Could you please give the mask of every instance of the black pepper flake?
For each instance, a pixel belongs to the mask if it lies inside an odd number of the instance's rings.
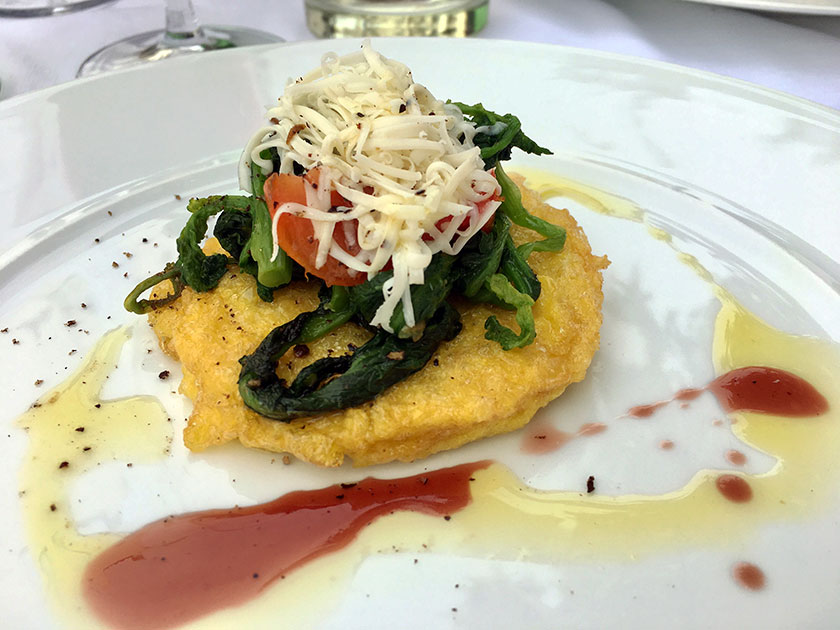
[[[14,338],[12,340],[12,344],[15,345],[19,345],[20,343],[20,341],[18,339]]]
[[[587,493],[593,493],[595,489],[595,483],[594,485],[595,477],[593,476],[589,476],[587,480]]]
[[[64,469],[70,466],[68,461],[63,461],[59,464],[58,468],[60,469]]]
[[[177,194],[174,194],[174,197],[175,199],[180,201],[182,199],[181,195]]]
[[[84,432],[85,430],[85,428],[81,426],[75,429],[76,432]]]
[[[401,103],[399,109],[400,114],[405,112],[407,108],[405,103]]]
[[[358,484],[356,483],[342,483],[340,484],[341,488],[346,489],[354,487]]]
[[[83,302],[79,305],[84,309],[87,308],[87,304]]]
[[[160,372],[158,376],[160,380],[165,380],[170,376],[170,372],[168,370],[164,370]]]
[[[94,242],[98,244],[99,243],[101,242],[100,238],[96,238],[95,237]]]
[[[91,447],[89,446],[87,446],[82,449],[85,453],[86,452],[91,450]]]
[[[141,242],[146,243],[148,243],[148,238],[144,237],[141,240]]]
[[[42,380],[44,379],[37,379],[33,382],[36,387],[42,385],[44,381]]]
[[[439,361],[436,357],[433,361],[433,366],[435,366],[435,367],[439,366]]]
[[[113,216],[113,212],[109,210],[107,212],[108,216]]]
[[[67,327],[71,327],[76,325],[77,323],[77,321],[72,319],[70,320],[68,320],[64,325]]]
[[[451,520],[451,516],[449,515],[445,515],[444,518],[444,520],[448,521]]]
[[[53,512],[57,510],[57,507],[55,503],[53,503],[49,505],[50,509]]]
[[[259,574],[255,572],[255,573],[252,574],[253,579],[257,579],[259,578]]]
[[[101,403],[97,403],[93,406],[98,409],[101,408]]]
[[[8,327],[6,327],[1,330],[0,329],[0,333],[8,333],[9,330]]]
[[[344,498],[344,494],[339,494],[338,496],[337,494],[335,498],[339,500],[343,500]]]
[[[122,252],[125,257],[130,259],[131,257],[132,259],[133,254],[129,252],[125,251],[123,252]]]
[[[119,265],[116,261],[112,261],[112,263],[111,263],[113,268],[118,268],[119,266]]]
[[[297,358],[303,358],[309,355],[310,351],[307,345],[303,344],[296,344],[293,349],[294,356]]]

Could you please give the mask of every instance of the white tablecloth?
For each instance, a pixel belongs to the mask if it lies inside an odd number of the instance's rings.
[[[478,37],[544,42],[615,52],[660,60],[706,70],[760,84],[840,109],[840,17],[803,16],[752,12],[680,0],[491,0],[489,24]],[[79,65],[90,53],[119,38],[163,26],[163,2],[159,0],[119,0],[87,10],[43,18],[0,18],[0,98],[6,98],[72,80]],[[237,24],[270,31],[290,41],[313,39],[304,22],[303,0],[237,0],[229,2],[195,1],[197,10],[203,23]]]

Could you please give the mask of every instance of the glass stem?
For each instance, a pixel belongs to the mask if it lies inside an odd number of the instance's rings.
[[[164,46],[178,47],[203,44],[206,40],[205,33],[199,24],[193,4],[191,0],[165,0],[165,30],[163,42]]]

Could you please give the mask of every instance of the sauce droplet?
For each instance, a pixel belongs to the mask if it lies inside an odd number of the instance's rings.
[[[675,396],[675,400],[688,401],[693,400],[700,396],[704,392],[704,388],[686,388],[688,389],[683,389],[677,392]]]
[[[742,466],[746,464],[747,458],[745,454],[737,450],[733,449],[729,450],[725,453],[725,458],[731,463],[738,466]]]
[[[557,450],[574,438],[574,435],[554,428],[549,426],[537,426],[530,430],[526,434],[521,446],[521,451],[530,454],[544,454]]]
[[[599,434],[603,432],[607,429],[607,425],[603,423],[597,422],[590,423],[586,423],[580,427],[577,433],[578,436],[590,436]]]
[[[727,411],[749,411],[793,417],[817,416],[826,412],[829,406],[827,400],[807,381],[787,371],[769,367],[751,366],[732,370],[714,380],[708,387]]]
[[[742,503],[749,502],[753,497],[752,489],[748,482],[744,479],[735,475],[729,474],[724,474],[717,477],[716,482],[716,486],[719,492],[728,500],[737,503]]]
[[[167,518],[150,524],[107,549],[90,563],[84,575],[84,593],[91,607],[110,627],[133,630],[174,627],[222,608],[240,604],[258,595],[268,584],[312,560],[347,546],[362,528],[380,516],[400,509],[447,516],[466,506],[470,500],[470,475],[491,463],[483,461],[387,481],[369,477],[353,485],[336,485],[316,490],[292,492],[268,503],[245,508],[204,511]]]
[[[761,569],[752,563],[744,562],[739,562],[733,568],[732,573],[733,577],[738,584],[746,589],[756,591],[764,588],[766,581],[764,573]]]
[[[645,405],[641,405],[633,407],[628,410],[628,415],[635,418],[648,418],[660,408],[666,405],[670,401],[662,401],[655,403]]]

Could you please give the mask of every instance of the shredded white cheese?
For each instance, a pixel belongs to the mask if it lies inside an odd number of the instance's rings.
[[[392,332],[389,322],[395,307],[402,301],[407,326],[415,326],[409,286],[423,283],[425,270],[435,252],[457,254],[471,237],[490,219],[500,203],[490,199],[501,190],[493,176],[484,170],[478,147],[473,146],[474,126],[464,120],[459,109],[436,100],[425,87],[414,82],[408,68],[375,52],[366,40],[361,51],[341,58],[331,53],[323,56],[320,68],[290,84],[276,106],[266,112],[270,124],[260,129],[246,145],[239,167],[240,186],[251,193],[250,176],[251,163],[258,165],[266,175],[272,171],[272,163],[260,157],[261,151],[274,147],[281,159],[280,173],[291,173],[295,162],[306,169],[321,168],[317,188],[306,183],[306,204],[283,203],[275,216],[275,252],[277,256],[276,219],[282,213],[292,213],[312,220],[318,245],[316,267],[321,267],[330,256],[371,279],[391,260],[394,277],[383,286],[384,301],[371,322]],[[337,245],[332,237],[336,223],[358,219],[356,233],[348,222],[341,227],[348,243],[357,243],[362,250],[354,256]],[[330,212],[330,190],[337,190],[352,206]],[[435,223],[450,216],[455,218],[437,228]]]

